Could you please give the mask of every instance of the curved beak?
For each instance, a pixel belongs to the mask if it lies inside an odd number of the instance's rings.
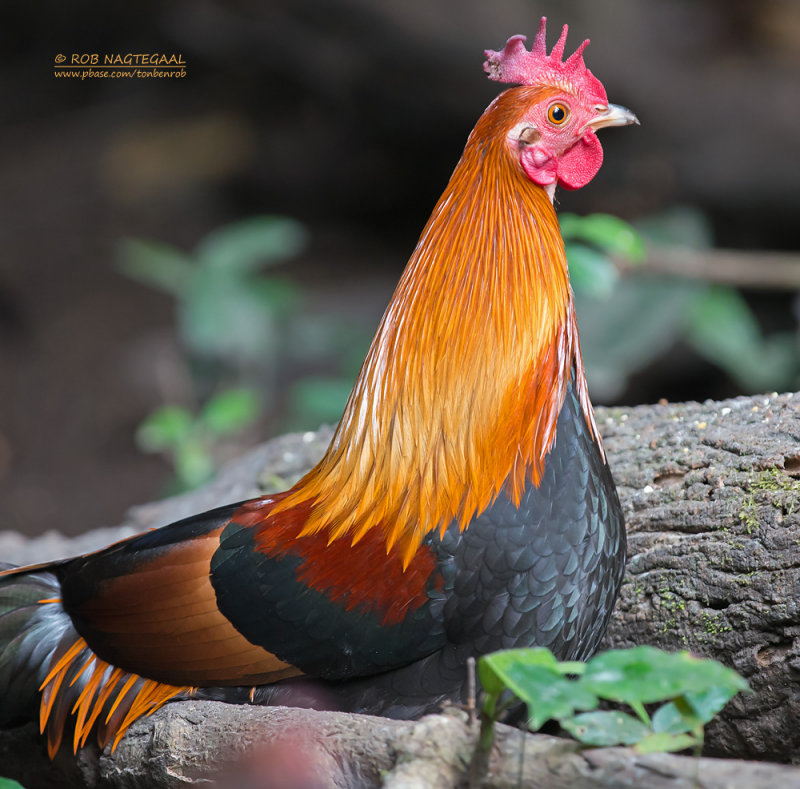
[[[628,109],[619,105],[609,104],[604,108],[600,108],[596,117],[587,124],[587,127],[594,129],[615,126],[621,126],[633,124],[640,125],[638,119],[635,114]]]

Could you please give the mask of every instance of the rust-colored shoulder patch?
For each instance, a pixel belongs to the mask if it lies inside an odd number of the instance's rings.
[[[428,586],[436,567],[436,559],[429,546],[421,545],[406,567],[399,545],[387,549],[384,529],[381,525],[365,531],[360,539],[332,539],[324,532],[305,534],[304,529],[312,506],[306,501],[291,509],[272,512],[273,505],[288,494],[284,493],[264,500],[245,504],[233,517],[232,521],[255,529],[256,550],[273,557],[296,556],[303,560],[296,573],[296,581],[325,594],[328,599],[349,611],[373,612],[386,626],[399,623],[411,612],[423,606],[429,599]]]

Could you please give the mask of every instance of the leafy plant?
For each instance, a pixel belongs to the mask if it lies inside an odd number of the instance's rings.
[[[143,451],[163,453],[173,463],[176,480],[173,489],[182,490],[202,484],[214,473],[216,446],[256,419],[252,410],[256,391],[266,409],[278,410],[277,384],[288,385],[290,406],[283,426],[305,430],[339,418],[366,347],[362,331],[331,317],[309,315],[303,308],[302,290],[286,278],[266,270],[299,254],[306,245],[306,231],[297,221],[277,216],[258,216],[221,227],[203,238],[190,254],[158,242],[130,238],[119,245],[118,266],[129,277],[175,298],[177,333],[187,363],[171,370],[175,392],[165,392],[165,399],[207,403],[198,415],[184,405],[167,405],[148,416],[138,432],[138,442]],[[248,390],[247,419],[220,426],[214,422],[214,412],[225,413],[244,402],[242,390]],[[303,377],[284,369],[306,365],[318,370],[322,361],[329,372]],[[357,365],[352,362],[356,352],[360,357]]]
[[[14,780],[7,778],[0,777],[0,789],[24,789],[21,784]]]
[[[735,289],[718,286],[705,286],[685,313],[686,338],[699,353],[727,371],[742,388],[749,391],[780,390],[791,388],[798,372],[798,358],[797,339],[792,332],[781,332],[765,337],[744,298]]]
[[[190,256],[166,244],[130,238],[121,245],[119,259],[120,269],[133,279],[167,293],[176,299],[178,328],[182,342],[191,354],[221,363],[243,366],[254,364],[260,366],[272,360],[277,352],[280,321],[292,313],[299,299],[299,290],[286,279],[275,275],[263,276],[258,271],[295,256],[304,248],[306,241],[305,229],[294,220],[275,216],[259,216],[227,225],[205,236]]]
[[[748,690],[747,682],[734,671],[713,660],[692,657],[688,652],[668,653],[650,646],[606,651],[585,662],[559,662],[547,648],[505,650],[484,656],[478,662],[478,672],[484,691],[480,746],[488,750],[493,739],[493,725],[503,710],[520,699],[528,706],[528,727],[535,732],[549,720],[555,720],[578,741],[590,746],[634,745],[639,752],[672,751],[693,747],[700,751],[703,743],[704,727],[738,691]],[[618,710],[597,710],[601,700],[627,705],[634,714]],[[651,718],[644,705],[661,703]]]
[[[313,367],[315,371],[292,382],[287,389],[287,415],[283,426],[290,430],[304,430],[310,427],[316,428],[323,423],[334,423],[338,421],[370,345],[371,332],[346,320],[334,321],[309,315],[297,329],[292,338],[293,342],[287,351],[297,361]],[[327,372],[315,372],[321,368],[319,356],[319,349],[324,349],[328,361],[334,360],[334,364],[327,364]]]
[[[559,221],[568,259],[571,281],[577,291],[596,297],[607,297],[612,293],[619,280],[619,271],[610,256],[615,255],[637,265],[643,263],[646,256],[645,245],[641,236],[631,225],[612,215],[598,213],[582,217],[569,213],[560,214]]]
[[[175,481],[169,492],[175,493],[194,488],[210,480],[216,470],[214,449],[222,440],[236,435],[256,421],[260,408],[258,395],[250,389],[235,389],[222,392],[208,400],[199,413],[195,414],[185,407],[174,405],[163,406],[148,416],[138,428],[136,438],[142,451],[163,453],[170,458],[175,472]]]

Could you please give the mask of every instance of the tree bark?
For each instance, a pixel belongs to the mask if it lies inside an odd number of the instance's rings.
[[[72,787],[128,789],[175,789],[188,786],[212,786],[218,789],[373,789],[433,789],[546,787],[550,789],[679,789],[800,789],[800,768],[759,762],[656,754],[642,755],[629,748],[582,749],[575,741],[541,734],[529,734],[497,723],[493,748],[485,759],[476,758],[477,726],[468,726],[465,714],[455,710],[414,721],[397,721],[363,715],[275,707],[263,708],[193,701],[171,704],[133,725],[113,754],[86,749],[77,760],[61,754],[56,763],[48,763],[40,736],[33,725],[6,734],[0,741],[0,761],[3,771],[21,781],[27,789]]]
[[[706,754],[800,762],[800,505],[800,393],[735,399],[731,401],[649,406],[598,411],[599,424],[626,513],[629,542],[627,574],[603,648],[649,644],[672,650],[683,649],[729,664],[747,679],[754,693],[737,696],[708,728]]]
[[[716,401],[597,410],[597,420],[625,509],[629,536],[629,567],[604,648],[651,644],[667,649],[685,649],[730,664],[747,678],[754,692],[736,697],[707,729],[706,755],[800,762],[800,516],[800,393]],[[113,755],[86,751],[76,760],[66,756],[51,769],[32,726],[0,735],[0,774],[19,776],[28,787],[40,785],[178,786],[200,781],[214,766],[246,753],[249,765],[285,764],[309,772],[261,786],[378,786],[382,777],[387,787],[455,786],[465,778],[472,752],[472,733],[455,716],[432,716],[416,723],[300,710],[248,708],[206,702],[172,704],[134,726]],[[698,769],[705,786],[800,786],[800,771],[792,768],[661,755],[643,757],[628,749],[583,750],[565,740],[516,733],[503,727],[479,786],[516,786],[522,769],[523,784],[558,787],[693,786]],[[330,429],[275,439],[225,469],[215,482],[198,492],[135,509],[121,528],[95,532],[70,540],[53,533],[29,541],[13,533],[0,533],[0,556],[9,561],[32,562],[87,551],[144,528],[158,526],[212,506],[286,487],[318,458],[330,437]],[[251,769],[240,763],[223,774],[222,785],[237,785],[230,771]],[[314,783],[316,774],[328,776],[323,783]]]

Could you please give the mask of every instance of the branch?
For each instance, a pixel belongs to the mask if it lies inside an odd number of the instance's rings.
[[[716,658],[744,673],[754,691],[731,702],[707,731],[706,754],[789,761],[800,758],[800,472],[800,393],[715,401],[597,410],[597,418],[626,513],[629,535],[628,571],[604,647],[654,644]],[[437,772],[437,779],[386,778],[385,786],[453,786],[454,775],[463,778],[472,754],[472,734],[454,716],[436,716],[414,723],[309,711],[239,707],[209,702],[173,704],[135,725],[112,756],[85,752],[78,761],[64,756],[55,771],[49,766],[34,727],[0,734],[0,771],[19,777],[27,787],[68,785],[183,786],[186,771],[193,771],[195,783],[215,765],[247,752],[250,762],[279,762],[274,743],[292,764],[320,764],[341,782],[322,782],[324,786],[378,786],[381,770],[395,776],[424,769]],[[800,786],[800,771],[764,765],[696,760],[672,756],[640,756],[627,749],[577,750],[575,743],[503,729],[482,786],[530,785],[561,786],[692,786],[699,768],[705,786]],[[106,530],[70,540],[53,533],[30,541],[11,533],[0,534],[0,555],[14,562],[39,561],[93,549],[136,530],[160,525],[216,505],[265,492],[263,480],[279,489],[292,481],[318,458],[330,437],[330,430],[281,437],[229,466],[210,487],[178,498],[136,509],[122,531]],[[524,780],[516,774],[521,762]]]
[[[667,274],[709,282],[756,289],[785,290],[795,291],[800,289],[800,254],[768,250],[748,251],[717,249],[697,249],[686,247],[648,244],[646,264],[639,266],[620,258],[614,258],[615,265],[624,275],[658,275]]]
[[[468,779],[483,789],[515,789],[521,786],[568,787],[572,789],[620,789],[646,785],[650,789],[695,789],[700,775],[704,789],[767,789],[800,787],[800,768],[743,761],[685,757],[663,754],[640,755],[628,748],[581,749],[577,743],[557,737],[527,734],[498,723],[495,744],[484,766],[472,766],[478,733],[477,726],[469,727],[464,713],[429,715],[418,721],[396,721],[362,715],[283,708],[261,708],[210,702],[183,702],[170,705],[135,723],[113,754],[92,755],[76,764],[54,766],[46,773],[40,771],[44,751],[38,734],[32,725],[3,738],[0,753],[4,767],[10,758],[17,768],[15,774],[28,789],[68,786],[163,789],[214,784],[220,789],[248,786],[294,789],[418,789],[462,787]]]

